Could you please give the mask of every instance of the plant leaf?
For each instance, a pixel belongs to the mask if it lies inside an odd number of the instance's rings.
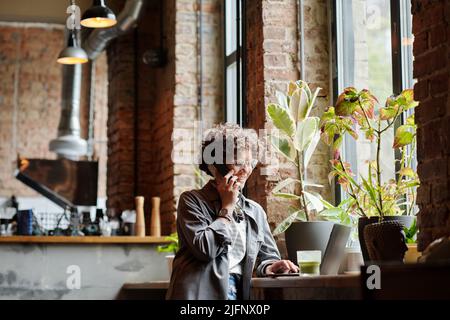
[[[284,188],[293,183],[299,183],[300,181],[300,180],[289,177],[281,181],[274,187],[272,191],[273,193],[277,193],[283,189]]]
[[[271,142],[274,148],[280,153],[286,157],[290,160],[295,162],[296,156],[296,151],[294,146],[292,142],[289,138],[281,138],[274,135],[271,135]]]
[[[309,192],[305,191],[303,191],[303,193],[308,201],[311,205],[311,207],[315,209],[318,212],[322,211],[324,207],[324,206],[321,200],[322,199],[320,195],[315,195]]]
[[[279,105],[283,108],[287,110],[289,110],[288,99],[286,95],[282,92],[278,91],[276,91],[276,95],[278,102]]]
[[[340,94],[338,98],[336,103],[335,110],[336,115],[343,116],[348,116],[352,115],[358,106],[358,94],[356,89],[352,87],[344,88],[344,92]]]
[[[373,205],[378,208],[377,203],[377,193],[375,189],[372,185],[372,184],[367,181],[363,176],[360,176],[362,181],[363,181],[363,185],[370,197],[373,202]]]
[[[303,164],[305,168],[307,167],[312,156],[319,142],[321,137],[320,130],[317,130],[317,131],[311,140],[310,144],[307,147],[305,153],[304,151],[303,160]]]
[[[267,108],[268,114],[276,128],[277,128],[286,134],[291,138],[295,133],[295,123],[293,119],[287,110],[278,105],[274,104],[269,104]]]
[[[297,83],[291,81],[288,86],[288,96],[292,96],[296,89],[297,90],[299,88],[297,84]]]
[[[316,117],[310,117],[298,122],[297,123],[297,127],[296,134],[294,140],[294,145],[298,151],[303,151],[311,142],[314,137],[319,131],[319,127],[320,119]]]
[[[308,104],[308,107],[303,117],[304,118],[308,118],[313,108],[318,95],[321,89],[319,86],[315,91]]]
[[[406,119],[406,124],[411,126],[415,126],[415,116],[416,115],[412,114]]]
[[[309,182],[304,182],[303,185],[306,186],[312,187],[323,188],[324,186],[320,184],[317,184]]]
[[[308,107],[308,99],[307,94],[303,88],[297,88],[299,89],[295,90],[290,100],[289,108],[292,116],[295,121],[299,121],[305,119],[304,114],[305,114]]]
[[[300,197],[294,194],[289,193],[285,193],[277,192],[278,193],[273,193],[274,196],[287,199],[299,199]]]
[[[415,101],[414,98],[414,94],[413,89],[406,89],[401,92],[400,96],[404,98],[404,110],[406,110],[417,107],[419,104],[419,102]]]
[[[403,125],[399,127],[398,126],[394,139],[393,148],[400,148],[407,145],[411,144],[414,140],[415,134],[408,129],[412,129],[410,125]]]
[[[384,108],[380,108],[380,119],[382,120],[386,120],[393,119],[398,113],[400,108],[398,104],[393,105],[395,106],[388,106]]]
[[[402,168],[399,172],[399,173],[401,176],[405,176],[408,177],[413,178],[415,177],[415,173],[413,169],[408,167],[404,167],[406,168]]]
[[[299,213],[299,211],[297,211],[291,214],[285,219],[273,230],[272,234],[275,236],[280,234],[286,231],[292,223],[292,222],[296,220]]]

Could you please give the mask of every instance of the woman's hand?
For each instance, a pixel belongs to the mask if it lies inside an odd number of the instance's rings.
[[[268,275],[272,275],[278,273],[296,273],[299,271],[298,267],[289,260],[281,260],[272,264],[267,267],[265,273]]]
[[[230,210],[234,210],[234,207],[237,202],[240,189],[240,184],[237,180],[237,176],[233,176],[233,172],[231,171],[223,177],[216,175],[216,188],[219,194],[221,199],[222,207]]]

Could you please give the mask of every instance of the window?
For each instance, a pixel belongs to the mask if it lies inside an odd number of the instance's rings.
[[[333,10],[332,21],[333,77],[333,86],[335,102],[338,93],[343,91],[344,87],[353,86],[358,89],[369,88],[379,101],[382,105],[390,94],[399,94],[404,88],[413,88],[412,69],[412,35],[411,24],[412,20],[410,4],[410,0],[391,1],[387,0],[331,0]],[[350,163],[356,176],[367,174],[367,160],[374,158],[376,151],[371,143],[361,137],[356,141],[349,137],[345,137],[341,152],[344,159]],[[395,177],[395,160],[396,156],[392,150],[394,127],[389,131],[385,133],[381,151],[382,159],[381,167],[383,174],[383,181]],[[340,191],[336,193],[338,203],[340,199]]]
[[[225,68],[224,72],[225,76],[225,109],[225,117],[226,121],[236,123],[241,125],[245,125],[245,102],[243,94],[245,83],[244,75],[242,71],[245,70],[245,58],[243,43],[245,43],[245,24],[242,17],[245,17],[245,0],[224,0],[224,54]]]

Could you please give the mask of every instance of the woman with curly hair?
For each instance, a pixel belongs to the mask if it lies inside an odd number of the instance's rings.
[[[250,283],[255,267],[257,276],[263,276],[276,273],[298,272],[298,268],[290,260],[281,260],[280,255],[268,224],[266,214],[259,204],[245,197],[241,191],[256,165],[257,161],[253,151],[257,148],[257,138],[237,125],[226,123],[209,130],[203,142],[200,169],[213,177],[202,189],[184,192],[180,197],[177,210],[177,228],[180,246],[173,263],[173,270],[166,299],[210,299],[233,300],[250,298]]]

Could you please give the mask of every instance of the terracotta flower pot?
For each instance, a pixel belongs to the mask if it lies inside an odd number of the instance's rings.
[[[411,244],[407,244],[408,250],[405,254],[404,261],[404,263],[408,263],[406,264],[413,263],[417,263],[420,256],[421,256],[421,251],[420,253],[417,249],[417,244],[415,243]]]

